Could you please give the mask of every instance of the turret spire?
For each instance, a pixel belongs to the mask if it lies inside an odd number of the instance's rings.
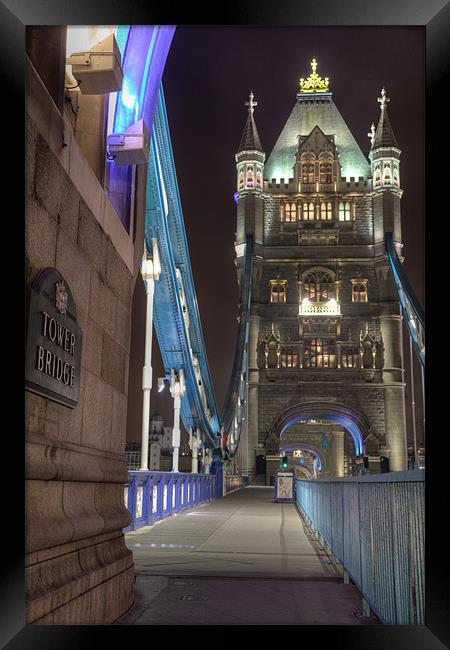
[[[385,88],[383,87],[381,91],[381,96],[376,100],[380,103],[381,113],[374,139],[372,143],[372,149],[375,149],[379,147],[392,147],[399,148],[388,116],[387,105],[390,99],[387,95]]]
[[[259,136],[253,116],[254,108],[258,103],[254,101],[254,96],[253,91],[250,91],[249,97],[249,101],[245,102],[245,106],[248,106],[248,115],[247,120],[241,140],[238,150],[238,153],[245,150],[252,150],[263,151]]]

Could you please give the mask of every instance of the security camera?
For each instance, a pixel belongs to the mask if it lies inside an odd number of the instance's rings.
[[[82,94],[102,94],[120,91],[122,87],[123,75],[121,64],[121,54],[115,38],[114,33],[110,35],[95,45],[89,50],[73,53],[70,57],[66,59],[66,65],[72,65],[72,74],[79,84],[79,88]]]
[[[148,131],[143,118],[120,133],[115,133],[108,135],[107,142],[108,160],[114,160],[115,165],[132,165],[147,164],[149,157],[149,138]]]

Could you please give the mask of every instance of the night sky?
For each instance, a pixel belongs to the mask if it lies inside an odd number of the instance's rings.
[[[401,150],[402,223],[404,266],[419,301],[424,305],[424,35],[422,27],[177,27],[167,61],[163,81],[173,149],[193,273],[207,352],[219,409],[223,406],[232,365],[237,331],[237,283],[234,262],[234,244],[236,225],[236,208],[233,197],[236,187],[235,157],[247,116],[246,102],[251,89],[258,104],[254,114],[263,149],[268,157],[295,103],[299,77],[309,77],[311,59],[316,56],[319,76],[329,77],[334,101],[365,155],[369,154],[370,142],[367,136],[372,122],[377,126],[380,110],[378,99],[383,84],[391,100],[388,107],[389,116]],[[141,381],[143,350],[143,328],[145,292],[140,281],[135,292],[132,335],[134,342],[130,364],[130,399]],[[152,392],[152,412],[155,408],[164,416],[166,425],[172,425],[172,399]],[[154,335],[153,355],[154,381],[163,374],[161,358]],[[420,373],[415,371],[418,442],[422,440],[420,421]],[[140,440],[140,409],[129,403],[136,413],[136,434],[128,432],[128,439]],[[406,405],[410,411],[410,392],[408,384]],[[409,369],[409,356],[405,353],[405,366]]]

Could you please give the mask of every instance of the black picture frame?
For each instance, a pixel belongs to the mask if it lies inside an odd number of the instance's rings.
[[[7,248],[14,253],[12,263],[3,267],[5,282],[5,313],[24,314],[22,295],[18,287],[23,287],[23,267],[24,233],[23,229],[24,108],[25,26],[36,24],[182,24],[347,25],[422,25],[426,32],[426,225],[427,322],[432,329],[441,315],[429,297],[431,270],[445,255],[445,250],[437,249],[438,228],[434,222],[442,209],[439,204],[443,179],[438,175],[437,156],[447,138],[448,103],[444,101],[445,81],[449,58],[450,6],[443,0],[401,0],[395,3],[388,0],[348,0],[345,5],[333,1],[258,3],[222,4],[214,17],[188,3],[170,15],[163,4],[157,7],[132,0],[117,2],[79,0],[72,4],[49,0],[31,3],[26,0],[3,0],[0,10],[0,57],[3,83],[4,133],[3,150],[7,164],[7,174],[4,180],[4,196],[13,199],[13,208],[4,211]],[[6,415],[13,414],[13,423],[4,429],[4,463],[11,475],[4,478],[4,502],[7,506],[2,517],[5,545],[2,584],[2,646],[13,649],[52,648],[84,648],[114,640],[114,645],[135,643],[135,633],[144,632],[148,643],[155,643],[154,631],[105,626],[25,626],[24,581],[24,524],[23,407],[23,374],[17,340],[15,346],[6,345],[12,335],[6,330],[2,343],[11,356],[4,361],[8,379]],[[332,629],[332,642],[335,647],[374,649],[386,648],[431,650],[446,647],[450,640],[448,621],[448,584],[444,578],[446,542],[443,536],[447,507],[443,490],[446,458],[446,420],[439,394],[438,359],[433,361],[433,337],[428,334],[428,362],[426,376],[427,430],[432,432],[427,437],[426,520],[426,626],[360,626]],[[327,626],[294,631],[305,642],[309,632],[317,646]],[[17,310],[8,303],[18,300]],[[214,643],[216,636],[208,636],[208,641]],[[438,425],[437,412],[443,415]],[[197,634],[196,643],[204,643]]]

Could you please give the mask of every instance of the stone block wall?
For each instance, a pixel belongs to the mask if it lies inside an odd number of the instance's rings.
[[[25,430],[26,434],[26,579],[27,623],[80,624],[111,624],[132,606],[134,575],[132,553],[127,549],[122,531],[132,519],[124,504],[123,485],[128,479],[125,450],[132,293],[143,246],[143,234],[138,237],[133,250],[133,270],[126,262],[101,224],[108,200],[93,171],[79,150],[69,173],[44,135],[52,126],[35,119],[26,118],[26,283],[30,286],[40,269],[50,266],[58,268],[69,285],[76,305],[78,322],[83,333],[79,403],[72,409],[26,390]],[[89,207],[72,179],[85,178],[84,196],[99,196],[99,214]],[[137,233],[143,233],[143,197],[137,196]]]

